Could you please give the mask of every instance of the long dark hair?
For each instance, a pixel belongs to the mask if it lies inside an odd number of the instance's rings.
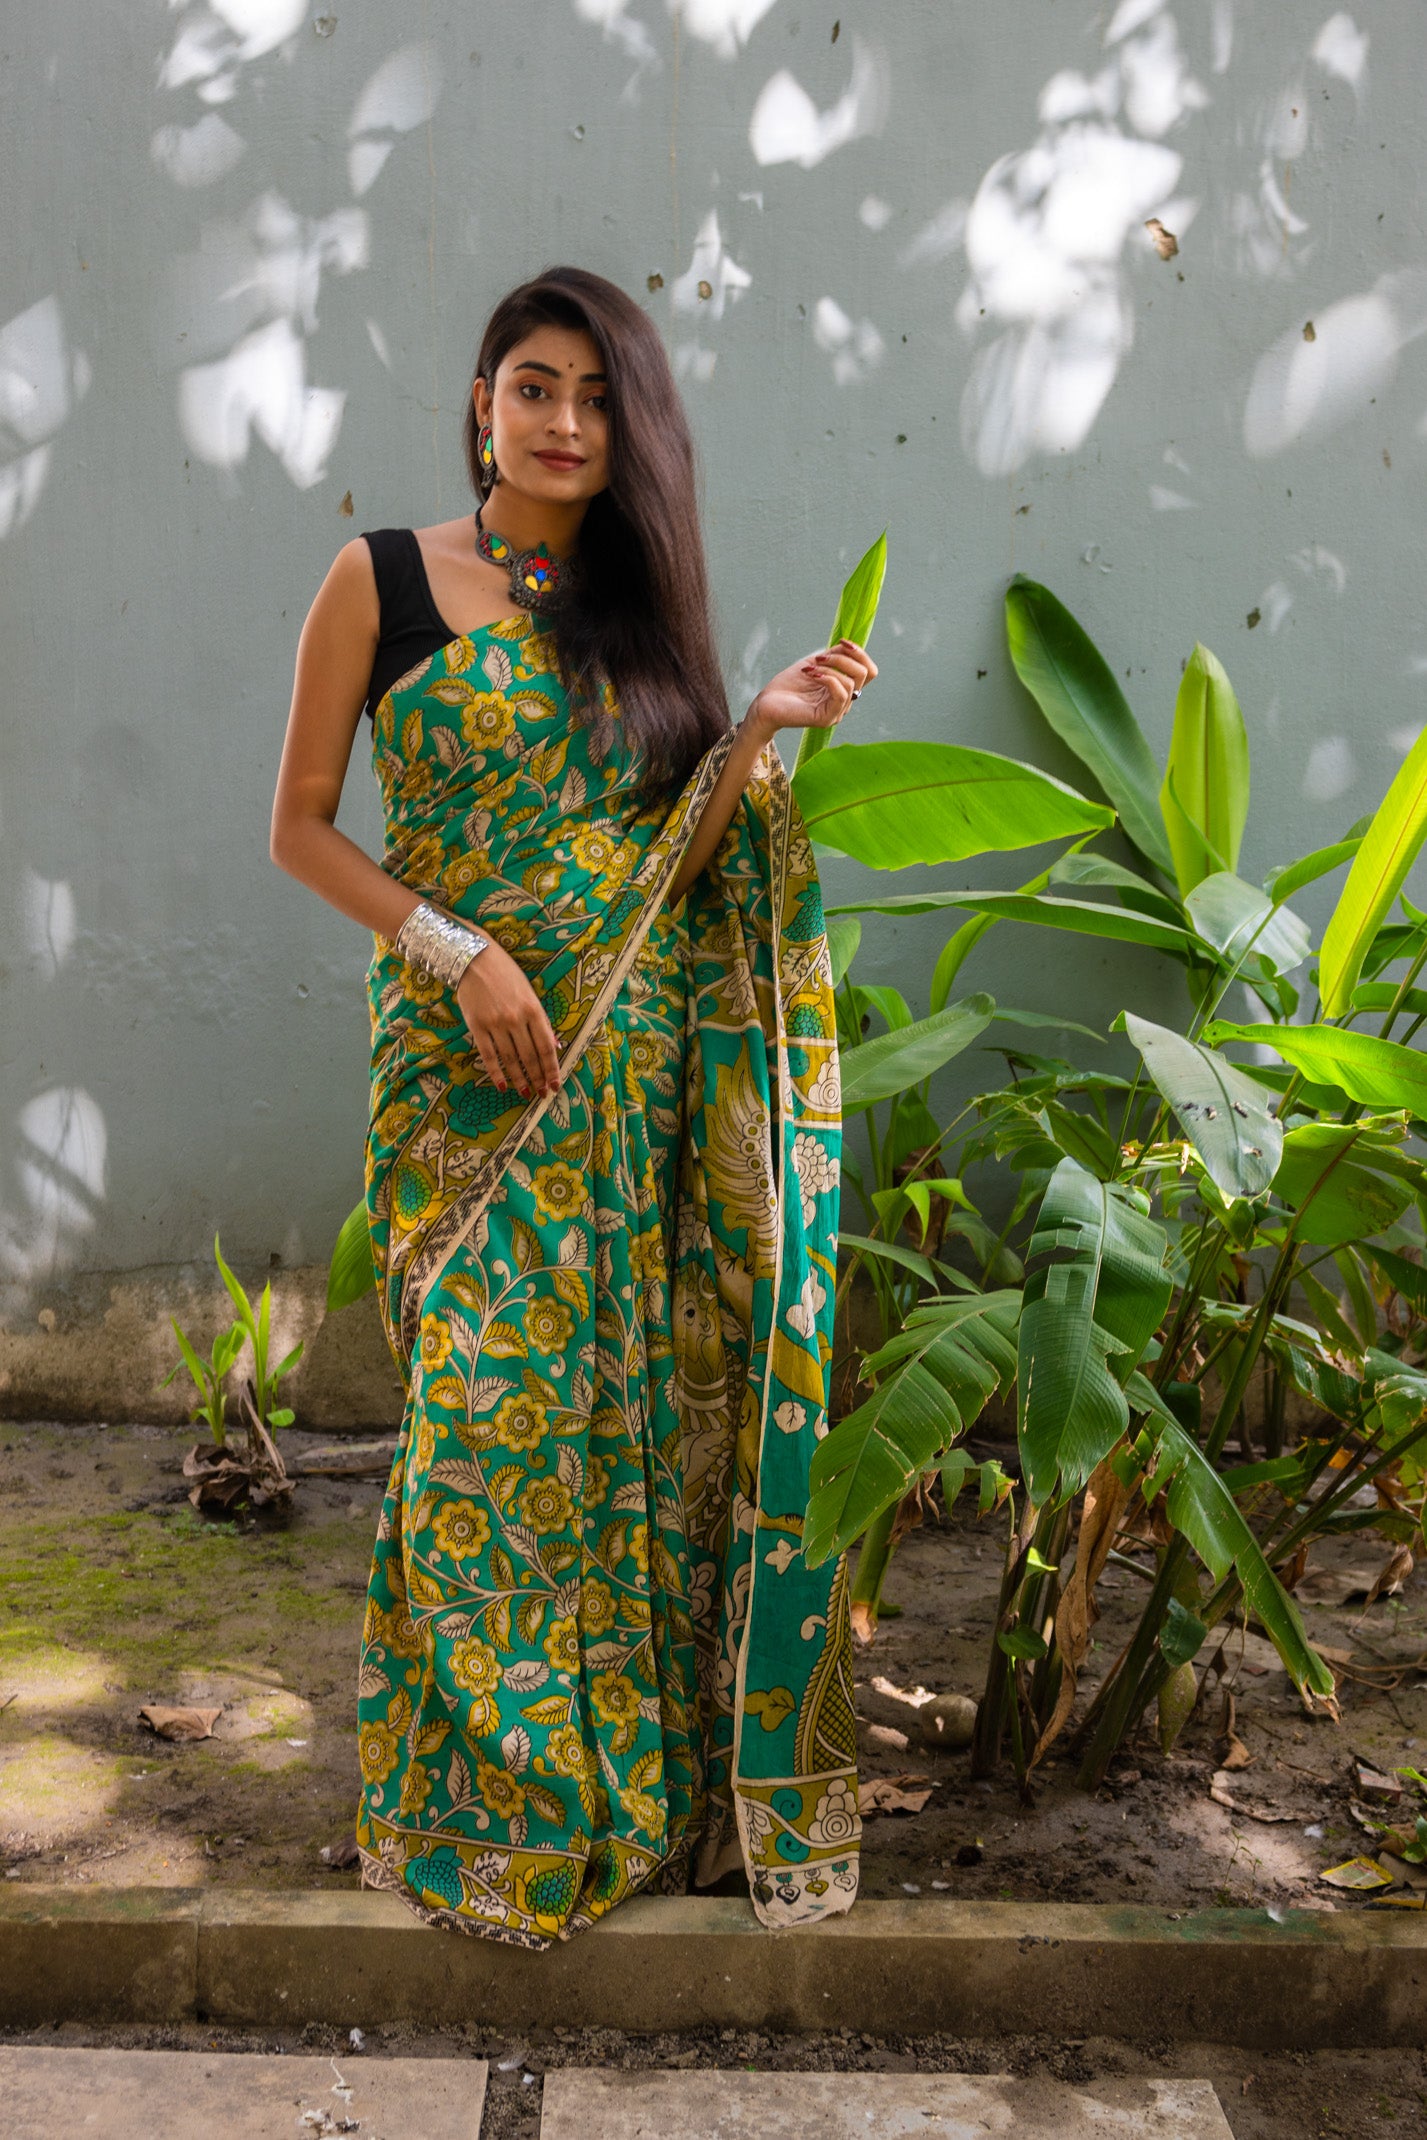
[[[554,638],[561,679],[577,713],[608,745],[610,726],[602,695],[611,687],[628,742],[644,746],[646,789],[675,789],[732,721],[714,643],[707,576],[697,504],[695,448],[658,330],[634,301],[610,280],[575,266],[554,265],[509,292],[493,310],[480,342],[474,372],[493,390],[497,367],[514,346],[542,324],[586,330],[598,346],[609,385],[608,487],[588,502],[578,545],[583,584],[555,620]],[[475,408],[468,395],[464,433],[472,485],[481,493]]]

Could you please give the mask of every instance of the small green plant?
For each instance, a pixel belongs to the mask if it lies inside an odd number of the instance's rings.
[[[243,1326],[236,1322],[215,1338],[208,1361],[202,1358],[175,1318],[171,1317],[181,1356],[159,1387],[167,1387],[186,1366],[198,1393],[198,1398],[189,1415],[192,1421],[207,1423],[215,1446],[225,1447],[226,1378],[241,1351],[245,1336]]]
[[[266,1282],[256,1309],[222,1256],[219,1237],[215,1235],[214,1253],[217,1266],[238,1313],[238,1327],[251,1345],[253,1352],[254,1403],[259,1418],[265,1426],[275,1428],[290,1426],[296,1416],[290,1408],[276,1408],[277,1385],[297,1364],[304,1350],[302,1341],[275,1367],[269,1370],[271,1284]]]

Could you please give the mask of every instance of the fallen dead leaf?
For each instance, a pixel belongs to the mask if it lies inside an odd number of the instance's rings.
[[[148,1705],[139,1711],[139,1719],[160,1737],[172,1741],[194,1741],[213,1737],[213,1725],[222,1713],[222,1705],[213,1708],[180,1706]]]
[[[871,1779],[860,1784],[858,1792],[858,1812],[864,1818],[876,1813],[901,1813],[916,1814],[923,1810],[932,1795],[932,1786],[917,1790],[905,1790],[889,1779]]]
[[[1249,1767],[1257,1758],[1237,1735],[1229,1733],[1227,1743],[1227,1748],[1221,1763],[1222,1770],[1235,1771]]]
[[[1176,255],[1179,250],[1178,240],[1174,234],[1167,230],[1159,218],[1153,217],[1146,220],[1145,225],[1155,249],[1162,260],[1168,260]]]
[[[869,1745],[880,1750],[903,1753],[908,1750],[909,1742],[907,1734],[891,1726],[875,1723],[868,1726],[867,1735]]]

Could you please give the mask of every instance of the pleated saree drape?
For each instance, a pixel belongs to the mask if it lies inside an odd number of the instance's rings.
[[[683,1890],[742,1863],[759,1917],[780,1926],[847,1909],[856,1894],[858,1832],[846,1570],[806,1568],[799,1550],[811,1452],[828,1423],[841,1121],[830,969],[815,862],[776,750],[766,750],[716,853],[674,915],[667,894],[730,745],[716,744],[671,803],[640,802],[634,754],[572,722],[548,634],[515,616],[453,641],[396,683],[375,713],[373,757],[386,811],[386,868],[417,892],[487,930],[523,965],[563,1043],[560,1094],[528,1100],[490,1085],[449,990],[417,974],[379,937],[368,980],[374,1045],[367,1197],[383,1316],[409,1395],[380,1521],[360,1660],[361,1848],[365,1882],[395,1890],[425,1919],[534,1947],[570,1935],[637,1889]]]

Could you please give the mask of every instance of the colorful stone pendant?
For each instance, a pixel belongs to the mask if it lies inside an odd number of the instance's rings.
[[[558,611],[578,583],[578,565],[573,556],[560,560],[544,542],[519,553],[506,537],[484,528],[479,505],[474,513],[475,543],[478,553],[490,562],[508,567],[511,599],[524,610]]]

